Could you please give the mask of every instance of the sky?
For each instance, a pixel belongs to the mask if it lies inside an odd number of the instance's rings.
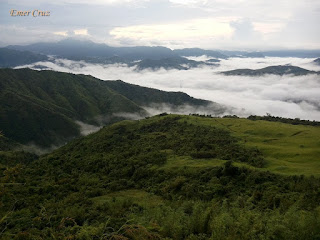
[[[246,50],[295,49],[320,49],[320,0],[211,0],[137,0],[57,0],[53,1],[35,0],[0,0],[0,47],[15,44],[23,45],[38,42],[58,41],[67,38],[82,38],[114,46],[151,46],[160,45],[175,49],[190,47],[199,47],[207,49]],[[10,10],[25,11],[30,11],[29,16],[10,16]],[[31,16],[34,10],[50,12],[50,16]]]

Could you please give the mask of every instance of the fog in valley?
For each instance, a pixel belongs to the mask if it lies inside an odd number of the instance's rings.
[[[222,114],[235,114],[239,116],[244,117],[251,115],[264,115],[268,113],[275,116],[313,120],[320,120],[320,75],[312,74],[301,76],[285,75],[281,76],[277,75],[264,75],[259,77],[241,76],[225,76],[219,72],[224,71],[246,68],[255,69],[263,68],[268,66],[285,65],[287,64],[304,68],[309,70],[320,71],[320,67],[311,62],[315,59],[305,58],[289,58],[267,57],[265,58],[230,58],[222,61],[216,66],[206,66],[184,70],[167,70],[163,69],[155,70],[150,69],[138,71],[133,67],[129,67],[125,64],[116,64],[108,65],[87,63],[83,61],[73,61],[65,59],[53,59],[52,61],[35,63],[31,65],[20,66],[17,68],[27,67],[35,69],[47,69],[78,74],[88,74],[103,80],[121,80],[133,84],[169,91],[179,91],[184,92],[193,97],[209,100],[227,106],[226,111]],[[202,113],[212,113],[203,109],[191,109],[186,106],[183,109],[173,111],[175,112],[187,114],[195,112]],[[170,107],[165,106],[154,109],[150,106],[146,106],[146,110],[152,113],[159,113],[162,111],[170,112]],[[205,56],[193,57],[188,59],[200,61],[205,61],[211,58]]]

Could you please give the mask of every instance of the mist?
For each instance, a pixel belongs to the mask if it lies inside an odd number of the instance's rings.
[[[210,104],[206,106],[194,106],[186,104],[178,106],[179,107],[168,104],[158,104],[152,103],[154,104],[150,104],[147,106],[141,106],[151,115],[149,116],[157,115],[163,113],[167,113],[182,114],[186,115],[191,114],[212,115],[213,116],[220,117],[226,115],[232,114],[234,110],[233,108],[227,108],[223,106],[215,104]]]
[[[24,151],[33,153],[40,156],[51,152],[61,147],[67,143],[68,142],[57,144],[55,144],[48,147],[42,147],[32,142],[25,144],[18,147],[13,150],[18,151]]]
[[[101,126],[97,126],[88,124],[77,120],[78,121],[74,121],[80,126],[80,131],[81,135],[85,136],[98,131],[102,128]]]
[[[219,66],[205,66],[188,70],[170,70],[160,69],[156,71],[148,70],[138,71],[133,67],[128,67],[124,64],[115,64],[111,65],[93,64],[82,61],[74,61],[63,59],[56,59],[51,62],[39,62],[31,65],[19,66],[34,68],[37,64],[52,70],[64,72],[69,72],[77,74],[88,74],[103,80],[122,80],[128,83],[169,91],[179,91],[184,92],[194,97],[212,101],[226,106],[228,110],[223,114],[235,114],[242,117],[246,117],[250,115],[264,115],[268,113],[275,116],[313,120],[320,120],[320,75],[311,74],[304,76],[298,76],[286,75],[282,76],[274,75],[266,75],[258,77],[236,76],[226,76],[219,73],[225,71],[243,68],[257,69],[269,66],[291,64],[289,65],[298,66],[309,70],[320,71],[320,67],[311,62],[315,59],[305,58],[285,58],[267,57],[265,58],[232,58],[221,61]],[[188,114],[193,112],[197,113],[201,112],[205,113],[210,112],[205,109],[191,109],[187,107],[179,109],[179,113]],[[147,106],[146,111],[153,113],[159,113],[171,109],[166,106],[155,108]],[[191,59],[203,61],[209,59],[206,55]]]

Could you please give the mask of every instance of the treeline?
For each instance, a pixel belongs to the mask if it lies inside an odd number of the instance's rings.
[[[258,120],[262,120],[274,122],[279,122],[286,123],[294,125],[307,125],[316,126],[320,126],[320,122],[313,120],[314,121],[306,120],[302,120],[299,118],[293,118],[295,119],[288,118],[278,117],[267,114],[266,116],[262,116],[250,115],[247,119],[255,121]]]
[[[318,121],[312,120],[314,121],[306,120],[302,120],[299,118],[293,118],[295,119],[281,117],[275,116],[273,116],[269,114],[268,114],[264,116],[250,115],[250,116],[246,118],[253,121],[261,120],[275,122],[280,122],[295,125],[303,125],[320,126],[320,122]],[[195,116],[205,118],[220,118],[222,117],[214,116],[213,116],[209,114],[208,115],[204,114],[189,114],[189,116]],[[239,118],[237,115],[225,115],[221,118]]]

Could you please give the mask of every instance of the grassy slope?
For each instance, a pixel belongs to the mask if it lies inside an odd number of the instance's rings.
[[[262,153],[266,161],[266,165],[262,168],[255,168],[264,172],[266,170],[279,174],[292,175],[320,176],[320,128],[313,126],[294,125],[276,122],[260,121],[253,121],[245,119],[223,118],[206,118],[191,116],[183,116],[178,122],[185,122],[200,126],[207,126],[214,127],[230,131],[231,135],[238,139],[241,143],[250,148],[258,148]],[[166,163],[160,167],[160,169],[169,170],[188,167],[197,168],[201,168],[221,166],[225,163],[225,160],[218,158],[194,158],[187,154],[177,154],[171,149],[166,149],[167,159]],[[146,120],[137,121],[125,121],[112,125],[114,127],[123,125],[136,132],[137,126],[142,126],[146,124],[157,123],[160,117],[154,117]],[[88,137],[84,142],[87,144],[94,144],[100,134],[101,138],[108,129]],[[153,133],[148,136],[150,141],[159,141],[161,134]],[[250,168],[254,168],[252,165],[237,160],[234,165],[243,166]],[[173,118],[179,115],[170,115],[165,118]]]
[[[266,169],[276,173],[295,175],[303,174],[309,176],[311,175],[320,176],[320,127],[293,125],[282,123],[263,121],[252,121],[245,119],[225,119],[210,119],[198,117],[188,117],[188,121],[201,125],[218,126],[230,130],[234,136],[241,138],[244,143],[248,146],[256,146],[262,151],[267,161]]]
[[[233,136],[237,138],[248,147],[256,147],[261,150],[267,162],[266,167],[257,169],[271,171],[278,174],[293,175],[320,176],[320,127],[287,124],[278,122],[260,121],[253,121],[246,119],[224,118],[207,118],[191,116],[185,116],[179,120],[181,122],[186,120],[190,123],[201,126],[211,126],[229,130]],[[195,159],[189,156],[175,156],[169,149],[169,157],[166,164],[161,169],[183,168],[187,166],[200,168],[220,166],[226,162],[218,158],[204,159]],[[245,163],[234,163],[238,166],[253,167]],[[157,118],[152,118],[148,121],[157,121]],[[171,115],[172,117],[178,115]]]

